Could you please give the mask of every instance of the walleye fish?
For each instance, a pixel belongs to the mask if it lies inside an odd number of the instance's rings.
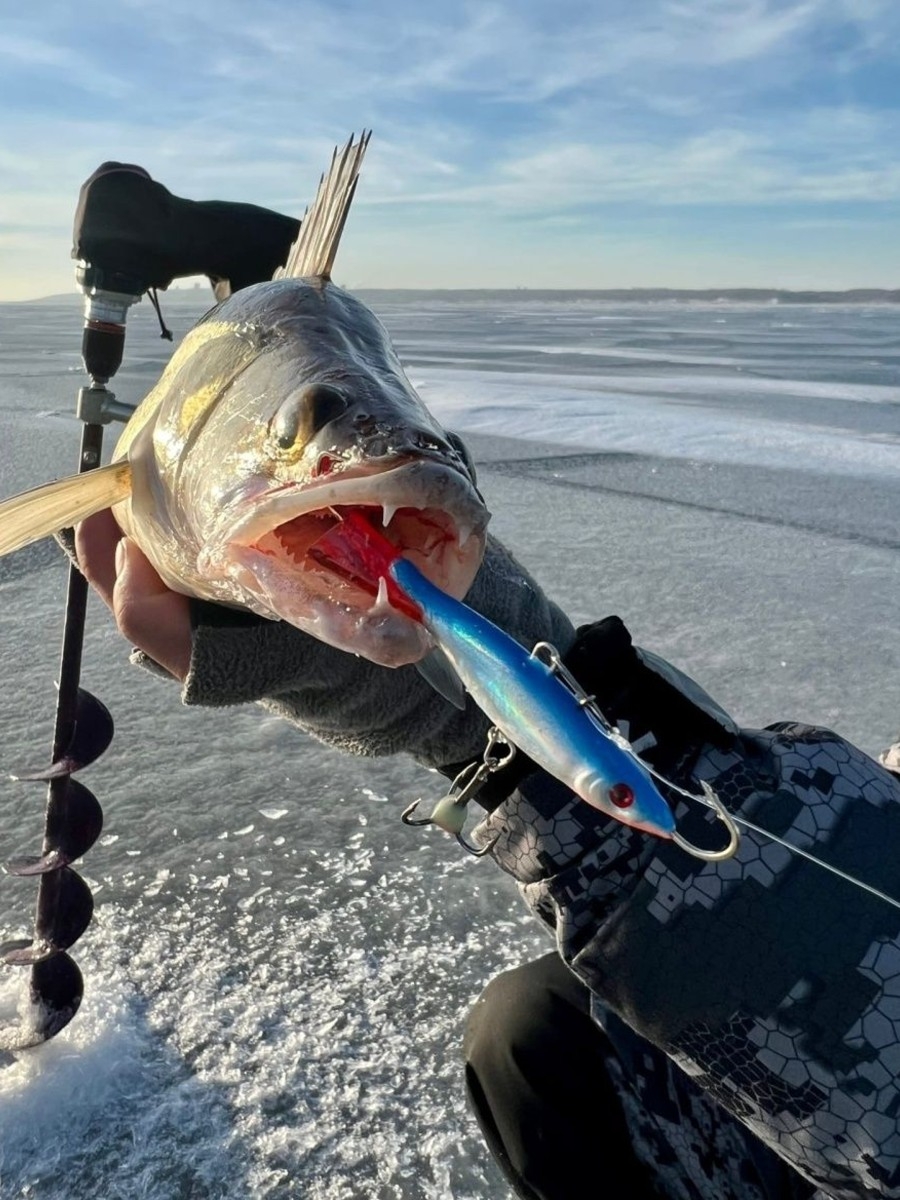
[[[489,515],[463,452],[429,413],[406,376],[386,331],[366,305],[331,281],[332,268],[369,138],[367,134],[334,156],[285,265],[273,280],[243,288],[215,307],[185,337],[159,381],[129,419],[108,466],[40,487],[0,504],[0,555],[110,507],[123,531],[137,543],[169,587],[193,597],[245,608],[265,617],[284,620],[334,646],[388,667],[419,661],[431,643],[420,622],[332,574],[308,556],[309,547],[344,513],[359,506],[378,511],[389,539],[440,589],[459,599],[468,591],[482,560]]]

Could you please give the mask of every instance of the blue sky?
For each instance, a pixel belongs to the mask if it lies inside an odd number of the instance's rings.
[[[366,126],[375,130],[335,275],[348,286],[535,287],[699,286],[900,287],[900,4],[895,0],[435,0],[327,0],[78,0],[36,0],[5,13],[0,33],[0,299],[29,298],[72,288],[71,223],[80,183],[105,158],[139,162],[176,194],[196,199],[241,199],[301,215],[334,144]]]

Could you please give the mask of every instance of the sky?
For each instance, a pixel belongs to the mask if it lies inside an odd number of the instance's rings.
[[[407,0],[78,0],[36,0],[4,7],[0,41],[0,300],[26,299],[72,290],[71,227],[80,184],[107,159],[138,163],[179,197],[243,200],[301,216],[335,145],[366,127],[374,131],[335,274],[348,287],[770,287],[797,288],[900,287],[900,4],[893,0]]]

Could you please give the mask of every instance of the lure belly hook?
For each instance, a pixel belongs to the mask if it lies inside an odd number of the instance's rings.
[[[417,826],[434,825],[453,835],[462,848],[475,857],[485,857],[496,843],[497,838],[480,847],[473,844],[464,837],[463,832],[469,800],[475,796],[491,774],[511,763],[516,753],[515,747],[507,741],[497,728],[493,727],[489,730],[482,760],[473,762],[464,767],[455,778],[449,792],[439,800],[428,818],[416,818],[412,815],[418,810],[419,801],[415,801],[401,815],[401,819],[406,825]]]

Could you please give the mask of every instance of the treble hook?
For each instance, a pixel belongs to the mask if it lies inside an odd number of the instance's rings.
[[[457,774],[448,793],[439,799],[428,818],[414,819],[412,815],[421,801],[416,800],[401,813],[401,821],[410,826],[423,826],[434,825],[453,835],[462,848],[475,857],[484,857],[492,850],[499,837],[493,839],[483,847],[477,847],[463,837],[468,802],[492,773],[508,765],[515,756],[516,750],[495,726],[489,730],[482,761],[469,763]],[[506,752],[495,757],[494,748],[499,744],[506,747]]]

